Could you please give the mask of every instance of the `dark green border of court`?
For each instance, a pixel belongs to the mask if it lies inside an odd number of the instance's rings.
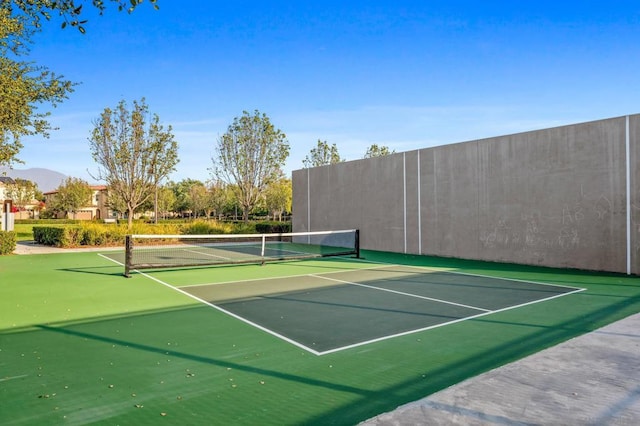
[[[586,291],[565,297],[321,357],[316,357],[139,275],[124,280],[121,267],[91,253],[0,257],[0,401],[0,423],[12,425],[59,424],[261,424],[353,424],[466,379],[640,311],[640,279],[636,277],[372,252],[362,252],[368,260],[442,268],[469,273],[583,287]],[[239,267],[216,267],[215,276],[252,279],[267,274],[270,269],[254,265]],[[328,268],[332,263],[297,262],[272,265],[281,273]],[[190,271],[181,271],[187,281]]]

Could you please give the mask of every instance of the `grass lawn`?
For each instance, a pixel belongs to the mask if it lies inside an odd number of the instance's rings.
[[[15,224],[14,229],[18,241],[28,241],[33,240],[33,226],[37,226],[39,225],[25,224]]]

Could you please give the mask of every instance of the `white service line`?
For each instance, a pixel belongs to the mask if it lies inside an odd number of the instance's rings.
[[[117,264],[121,266],[126,266],[122,263],[117,261],[116,260],[102,254],[103,253],[98,253],[99,256],[104,258],[105,259]]]
[[[183,251],[197,254],[207,256],[221,259],[226,260],[231,260],[231,258],[222,256],[216,255],[195,250],[184,249]]]
[[[28,377],[28,374],[22,374],[24,375],[12,376],[4,377],[0,378],[0,382],[3,382],[11,380],[23,378]]]

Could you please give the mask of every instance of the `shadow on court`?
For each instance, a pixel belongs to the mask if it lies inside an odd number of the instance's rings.
[[[188,286],[181,289],[263,329],[317,354],[323,354],[448,324],[560,296],[582,290],[577,288],[452,273],[437,272],[422,268],[412,268],[393,265],[360,270],[219,284]]]
[[[57,269],[60,271],[73,272],[78,273],[99,275],[116,276],[124,277],[122,271],[114,270],[114,266],[107,266],[103,267],[93,267],[71,268],[65,268]],[[106,272],[107,269],[111,272]]]
[[[528,333],[522,337],[505,341],[498,345],[493,345],[485,351],[475,352],[471,355],[439,366],[424,366],[424,374],[419,374],[414,378],[400,381],[379,389],[351,385],[348,378],[337,380],[320,379],[287,371],[287,367],[280,369],[272,369],[259,367],[246,362],[235,362],[227,359],[204,356],[183,351],[85,331],[75,330],[68,326],[52,326],[43,324],[36,327],[44,332],[57,334],[78,338],[78,342],[94,341],[166,357],[172,357],[206,365],[241,371],[260,377],[269,377],[289,382],[293,389],[299,384],[354,395],[357,400],[309,418],[301,417],[297,421],[306,424],[354,424],[405,403],[431,394],[461,381],[559,343],[614,320],[632,308],[636,310],[640,308],[640,295],[589,313],[582,317],[560,323],[551,329],[547,328]],[[520,323],[513,323],[506,321],[505,325],[520,327],[529,330],[538,324]],[[399,342],[397,350],[401,351],[403,342]],[[136,380],[137,374],[133,371],[132,380]],[[484,321],[484,319],[472,319],[471,322]],[[398,358],[402,358],[402,352],[398,352]],[[498,416],[493,420],[501,420]]]
[[[88,339],[110,344],[147,352],[155,353],[165,356],[170,356],[200,363],[212,365],[257,374],[261,376],[272,377],[294,382],[325,388],[338,391],[359,394],[365,396],[371,396],[372,392],[336,383],[332,383],[324,381],[278,371],[265,369],[219,359],[210,358],[168,349],[163,347],[157,347],[141,344],[133,341],[129,341],[73,330],[66,327],[54,327],[46,325],[35,326],[44,331],[58,333],[83,339]]]
[[[390,399],[384,403],[389,411],[408,401],[413,401],[433,393],[502,365],[506,364],[590,331],[594,330],[603,325],[624,317],[623,312],[636,312],[640,307],[640,294],[607,307],[589,313],[583,317],[563,322],[552,329],[546,328],[530,334],[526,337],[512,340],[495,347],[490,350],[430,372],[428,381],[423,377],[401,382],[385,389],[384,393]],[[364,400],[357,404],[344,406],[326,414],[326,418],[350,419],[357,423],[363,418],[372,417],[373,407],[366,407],[368,402]],[[554,424],[556,407],[546,407],[548,418],[540,419],[535,424]],[[311,420],[308,424],[322,424],[322,418],[319,417]],[[530,327],[526,322],[515,326]],[[401,417],[394,420],[403,425]],[[510,419],[508,424],[512,424],[518,419]],[[464,405],[464,401],[460,400],[459,404]],[[500,400],[494,402],[500,405]],[[561,364],[558,369],[562,369]]]

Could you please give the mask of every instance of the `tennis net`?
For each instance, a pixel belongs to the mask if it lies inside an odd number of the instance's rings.
[[[266,262],[317,257],[354,255],[359,258],[359,230],[340,230],[338,231],[324,231],[268,234],[214,235],[130,235],[126,236],[125,266],[125,276],[129,277],[131,271],[139,269],[150,269],[173,268],[226,264],[249,263],[262,263]]]

